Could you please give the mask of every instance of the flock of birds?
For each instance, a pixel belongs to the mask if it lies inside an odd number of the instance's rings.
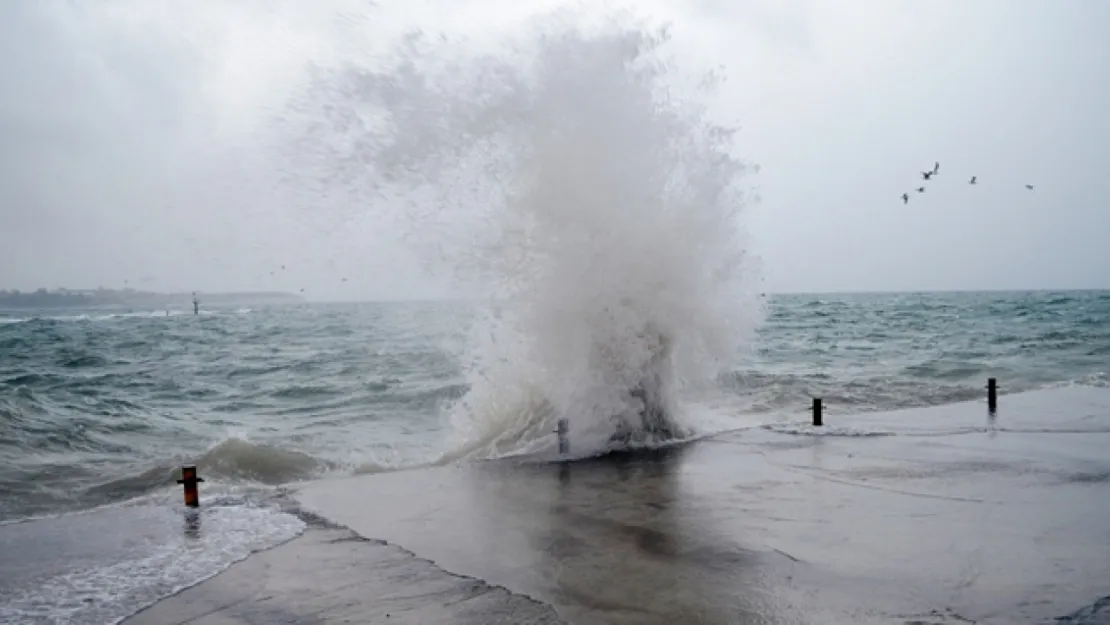
[[[933,168],[930,170],[922,171],[921,174],[923,180],[928,181],[939,174],[939,162],[935,162]],[[900,196],[904,204],[908,204],[910,197],[909,193],[905,192]],[[974,185],[978,184],[977,176],[972,175],[967,184]],[[917,193],[924,193],[926,189],[924,185],[915,189]],[[1034,189],[1033,184],[1026,184],[1025,188],[1030,191]]]

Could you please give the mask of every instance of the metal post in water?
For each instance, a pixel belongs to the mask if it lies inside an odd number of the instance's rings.
[[[560,456],[569,453],[569,442],[567,438],[569,427],[568,419],[564,418],[560,418],[557,423],[558,447]]]
[[[988,409],[989,413],[994,414],[997,408],[997,387],[996,378],[992,377],[988,379],[987,389],[988,393]]]
[[[812,412],[813,414],[813,426],[823,426],[822,407],[822,400],[819,398],[813,398]]]
[[[197,484],[204,481],[203,478],[198,477],[196,466],[191,465],[182,467],[182,478],[176,482],[184,485],[184,502],[186,506],[195,508],[199,506],[199,496]]]

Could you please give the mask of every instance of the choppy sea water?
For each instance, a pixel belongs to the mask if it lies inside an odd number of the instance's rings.
[[[289,539],[303,528],[299,519],[283,512],[274,495],[282,484],[333,474],[389,470],[434,461],[452,444],[449,408],[467,394],[468,337],[477,316],[464,303],[337,304],[208,311],[201,315],[111,311],[0,313],[0,487],[1,617],[54,622],[69,614],[81,622],[107,622],[130,613],[162,595],[214,573],[252,551]],[[822,396],[831,415],[981,399],[986,377],[998,377],[1003,394],[1075,384],[1106,386],[1110,377],[1110,292],[773,295],[768,318],[751,346],[720,379],[720,387],[706,398],[701,433],[803,419],[811,397]],[[183,463],[197,463],[205,480],[206,528],[220,531],[181,531],[180,495],[172,471]]]

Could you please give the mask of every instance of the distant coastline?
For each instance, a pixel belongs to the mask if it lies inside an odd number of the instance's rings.
[[[0,309],[59,309],[114,308],[151,309],[192,308],[193,293],[162,293],[142,291],[131,289],[63,289],[49,290],[41,288],[34,291],[0,290]],[[243,292],[209,293],[198,291],[197,296],[201,306],[239,306],[301,303],[307,300],[298,295],[284,292]]]

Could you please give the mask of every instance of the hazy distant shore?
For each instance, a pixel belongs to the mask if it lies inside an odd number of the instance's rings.
[[[74,309],[97,308],[139,308],[152,309],[192,307],[193,293],[159,293],[126,289],[122,290],[102,289],[85,290],[67,289],[48,290],[39,289],[31,292],[22,292],[18,290],[0,290],[0,309]],[[295,303],[305,302],[304,298],[295,294],[283,292],[243,292],[211,293],[197,292],[197,297],[202,307],[207,306],[250,305]]]

